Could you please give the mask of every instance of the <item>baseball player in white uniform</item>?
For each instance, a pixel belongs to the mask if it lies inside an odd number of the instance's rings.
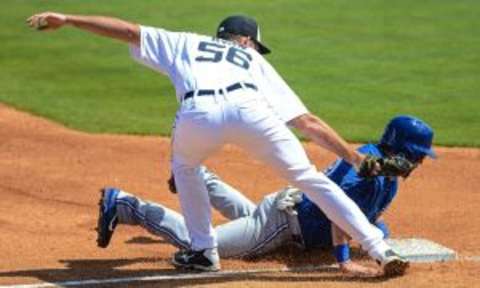
[[[332,249],[340,269],[344,274],[358,276],[378,276],[380,271],[372,267],[363,266],[350,259],[348,237],[335,227],[322,212],[299,190],[292,187],[288,187],[264,197],[257,206],[237,190],[223,181],[203,166],[201,173],[206,185],[212,206],[230,221],[215,227],[218,239],[218,250],[221,258],[232,257],[258,257],[292,244],[303,250],[311,250],[319,248],[328,248]],[[391,234],[382,216],[397,195],[400,178],[406,179],[421,165],[426,157],[437,158],[432,146],[434,130],[421,119],[407,115],[400,115],[393,118],[386,126],[382,136],[377,144],[371,143],[363,145],[357,149],[360,153],[369,155],[401,157],[413,164],[405,169],[392,174],[369,177],[360,176],[352,165],[340,159],[331,164],[325,171],[325,175],[340,186],[344,191],[360,208],[370,222],[382,231],[386,239]],[[180,248],[189,248],[191,242],[182,216],[162,204],[143,200],[134,195],[113,187],[104,187],[102,193],[97,233],[97,243],[99,247],[105,248],[109,245],[113,232],[120,224],[139,225],[173,245]],[[169,182],[169,191],[176,192],[174,181]],[[108,230],[105,225],[111,225]]]
[[[29,25],[40,30],[54,30],[64,26],[71,26],[128,43],[134,59],[161,73],[166,74],[175,86],[177,100],[180,104],[176,117],[173,144],[172,168],[177,185],[182,210],[191,241],[191,248],[175,253],[172,262],[177,267],[191,268],[203,271],[218,271],[220,267],[216,235],[211,223],[211,210],[208,193],[200,171],[202,162],[226,143],[234,144],[243,148],[256,158],[266,163],[292,184],[300,189],[337,225],[361,244],[371,257],[380,262],[388,275],[404,269],[406,261],[393,252],[383,239],[381,231],[370,224],[357,205],[343,193],[341,189],[312,165],[299,141],[286,125],[296,128],[316,143],[330,150],[358,168],[366,158],[348,146],[344,140],[322,120],[309,112],[298,97],[262,56],[270,51],[261,41],[258,26],[254,19],[243,16],[231,16],[221,22],[214,37],[182,32],[173,32],[162,29],[144,26],[111,17],[70,15],[48,12],[34,15],[27,20]]]

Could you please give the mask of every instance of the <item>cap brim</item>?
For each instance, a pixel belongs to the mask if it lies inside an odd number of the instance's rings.
[[[259,50],[258,48],[260,54],[262,54],[262,55],[271,53],[271,50],[263,44],[261,42],[257,41],[255,41],[259,48]]]
[[[436,159],[437,157],[437,155],[431,146],[429,149],[427,149],[424,147],[416,146],[415,144],[416,147],[414,148],[422,152],[426,155],[433,159]]]
[[[435,152],[431,147],[427,152],[426,154],[431,158],[436,159],[437,157],[437,156]]]

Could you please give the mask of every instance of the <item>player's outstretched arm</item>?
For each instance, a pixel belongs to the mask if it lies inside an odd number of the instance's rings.
[[[343,138],[325,122],[315,115],[308,113],[295,118],[288,123],[288,125],[294,127],[302,132],[306,136],[319,145],[338,155],[340,157],[357,167],[359,167],[365,156],[357,152],[355,149],[351,148]]]
[[[64,26],[71,26],[103,36],[119,40],[139,46],[140,40],[140,29],[139,25],[116,18],[101,16],[92,16],[72,15],[50,12],[45,12],[43,13],[35,14],[27,19],[27,23],[31,27],[41,31],[49,31],[58,29]]]

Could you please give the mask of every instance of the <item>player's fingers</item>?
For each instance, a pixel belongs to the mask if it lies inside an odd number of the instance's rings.
[[[28,25],[32,26],[35,20],[36,16],[34,15],[30,17],[25,21],[29,24]]]
[[[340,269],[342,273],[346,276],[353,277],[375,277],[381,275],[381,271],[379,269],[371,267],[361,265],[354,262],[348,261],[350,262],[343,263],[341,264]]]
[[[33,15],[28,18],[27,18],[26,22],[29,23],[34,23],[43,17],[44,19],[47,15],[48,17],[48,12],[43,12],[45,13],[38,13]]]

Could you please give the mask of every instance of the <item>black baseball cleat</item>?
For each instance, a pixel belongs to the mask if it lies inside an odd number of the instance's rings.
[[[395,277],[404,275],[409,267],[409,261],[396,253],[392,249],[387,250],[380,260],[377,260],[377,262],[382,268],[385,277]]]
[[[99,213],[97,227],[96,229],[97,233],[97,245],[102,248],[106,248],[109,244],[111,238],[116,227],[118,223],[118,220],[116,208],[116,200],[119,190],[115,188],[106,187],[101,190],[101,198],[99,202]]]
[[[206,249],[198,251],[190,250],[181,250],[175,253],[171,263],[177,268],[190,269],[206,272],[215,272],[220,270],[220,262],[218,252],[216,248],[211,249]]]

